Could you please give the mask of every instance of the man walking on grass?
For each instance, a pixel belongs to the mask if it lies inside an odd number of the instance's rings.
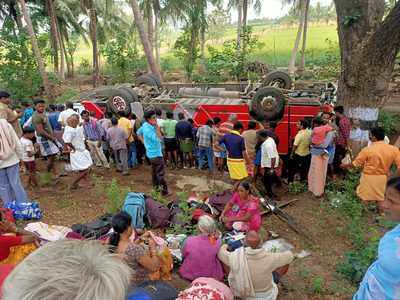
[[[138,137],[142,141],[145,146],[146,150],[146,154],[150,161],[152,169],[152,178],[153,188],[161,190],[162,195],[168,196],[169,194],[167,184],[165,180],[165,163],[163,157],[161,145],[161,139],[162,137],[161,130],[157,123],[156,115],[154,111],[147,111],[144,115],[145,123],[141,126],[137,132]]]

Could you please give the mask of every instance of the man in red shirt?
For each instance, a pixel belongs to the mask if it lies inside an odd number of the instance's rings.
[[[334,171],[337,174],[343,173],[343,169],[340,168],[341,162],[345,156],[348,148],[348,142],[350,134],[351,126],[350,120],[344,115],[344,106],[338,106],[334,108],[336,119],[336,123],[338,127],[338,132],[336,142],[336,147],[334,161],[333,163]]]

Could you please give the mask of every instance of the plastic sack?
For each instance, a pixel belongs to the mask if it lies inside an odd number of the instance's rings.
[[[26,202],[18,203],[14,201],[10,202],[9,202],[4,206],[7,208],[12,210],[13,212],[14,218],[17,220],[40,220],[42,217],[42,212],[40,208],[39,207],[38,203],[34,202]]]

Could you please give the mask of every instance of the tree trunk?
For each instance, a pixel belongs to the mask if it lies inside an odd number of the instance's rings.
[[[154,17],[155,15],[154,24],[154,40],[155,56],[156,62],[159,67],[160,65],[160,39],[159,24],[159,20],[157,15],[155,12]]]
[[[205,50],[206,36],[205,32],[206,30],[204,25],[202,25],[200,29],[200,39],[201,63],[204,73],[206,70],[206,65]]]
[[[308,25],[309,17],[309,12],[310,0],[306,0],[304,23],[302,47],[301,54],[300,62],[298,70],[302,74],[305,69],[305,57],[307,38]]]
[[[147,58],[148,63],[153,74],[159,78],[161,80],[162,80],[161,73],[160,69],[156,63],[146,31],[145,30],[143,18],[140,11],[138,1],[136,0],[130,0],[130,2],[134,17],[134,20],[138,30],[141,41],[143,45],[144,51]]]
[[[54,0],[47,0],[46,3],[47,12],[50,18],[50,39],[52,47],[53,60],[54,68],[54,73],[61,79],[60,73],[59,60],[59,45],[58,34],[56,16],[54,5]]]
[[[38,66],[40,74],[42,78],[44,89],[50,103],[54,102],[54,99],[51,86],[46,72],[45,67],[40,51],[35,34],[33,28],[32,22],[26,6],[25,0],[19,0],[19,2],[23,16],[27,25],[27,30],[30,37],[32,46],[32,50],[35,56]]]
[[[248,9],[249,4],[248,0],[243,0],[243,12],[242,23],[243,29],[245,29],[247,25],[247,21]]]
[[[294,74],[296,69],[295,64],[296,66],[296,60],[300,42],[304,25],[305,13],[305,2],[308,0],[300,0],[300,14],[299,21],[298,30],[294,46],[292,51],[291,58],[289,63],[288,70],[289,74],[293,75]]]
[[[152,5],[150,1],[147,1],[146,10],[147,8],[147,29],[148,37],[151,49],[152,49],[154,55],[154,25],[153,10]]]
[[[65,80],[65,48],[62,41],[60,29],[58,21],[57,24],[57,37],[60,47],[60,59],[61,57],[60,66],[60,72],[59,72],[61,81],[62,80]]]
[[[61,33],[60,32],[61,48],[64,55],[65,60],[67,68],[67,78],[72,78],[73,76],[73,71],[71,65],[70,58],[69,58],[67,49],[65,45],[65,39],[63,34]]]
[[[335,0],[338,23],[338,31],[341,56],[341,72],[338,89],[338,102],[346,107],[350,116],[365,120],[377,119],[380,107],[385,103],[388,93],[389,83],[393,72],[396,56],[400,49],[400,2],[396,3],[394,7],[382,22],[385,6],[385,0],[357,0],[350,3],[346,0]],[[358,8],[357,14],[359,17],[353,20],[349,20],[349,16],[354,16],[354,7]],[[374,112],[370,108],[375,108]]]
[[[241,41],[243,26],[243,1],[245,0],[238,0],[238,4],[237,8],[238,12],[238,16],[237,33],[237,48],[239,52],[241,48]]]
[[[97,36],[97,15],[95,7],[93,2],[91,2],[91,6],[89,10],[90,22],[90,33],[92,45],[93,70],[93,87],[97,87],[99,82],[99,57],[98,53]]]

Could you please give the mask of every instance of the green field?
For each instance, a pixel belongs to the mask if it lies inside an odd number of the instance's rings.
[[[297,30],[297,26],[292,27],[267,25],[256,25],[252,27],[254,35],[258,37],[263,46],[254,53],[251,59],[260,61],[272,66],[279,67],[287,66],[295,40]],[[336,25],[320,25],[311,25],[308,32],[307,45],[307,60],[308,62],[317,60],[329,47],[328,39],[336,45],[338,40],[336,28]],[[162,54],[162,60],[168,65],[170,69],[179,69],[179,63],[176,57],[174,57],[171,49],[163,45],[161,50]],[[81,42],[75,55],[78,66],[83,59],[91,60],[91,46]],[[225,30],[224,38],[216,42],[214,41],[206,43],[217,47],[221,46],[223,41],[236,38],[234,27],[230,27]],[[174,44],[170,42],[169,45]]]

